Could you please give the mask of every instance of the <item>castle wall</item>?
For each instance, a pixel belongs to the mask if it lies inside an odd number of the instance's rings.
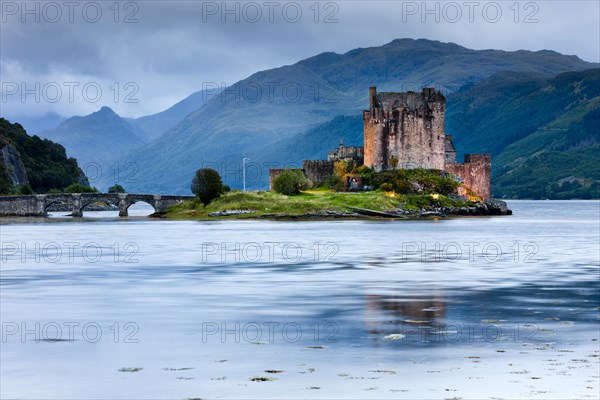
[[[450,173],[461,178],[463,185],[467,187],[484,200],[491,198],[491,154],[466,154],[464,157],[464,163],[450,163],[446,165],[445,170]]]
[[[307,178],[313,182],[313,184],[318,184],[322,183],[329,177],[334,174],[334,162],[327,160],[303,160],[303,171]]]
[[[432,89],[425,89],[420,93],[383,93],[377,94],[375,88],[370,88],[370,109],[363,112],[364,134],[364,164],[377,170],[392,168],[390,160],[394,156],[398,161],[397,168],[421,168],[443,170],[445,162],[445,137],[444,130],[445,100],[443,96]]]
[[[456,163],[456,150],[453,144],[452,137],[451,135],[446,135],[445,138],[445,165],[452,163]]]
[[[281,168],[275,169],[271,168],[270,170],[269,168],[269,190],[272,191],[273,191],[273,182],[276,177],[284,171],[286,170]]]
[[[364,165],[375,168],[377,170],[381,170],[384,164],[385,156],[387,152],[386,146],[384,146],[384,133],[385,127],[382,122],[383,114],[380,109],[371,109],[363,112],[364,136]]]
[[[409,110],[404,110],[399,113],[398,127],[392,127],[388,142],[389,150],[389,156],[396,156],[398,160],[398,167],[407,169],[412,168],[421,168],[442,170],[444,168],[445,150],[445,139],[443,126],[444,116],[444,112],[438,109],[434,109],[430,114],[426,111],[416,109],[414,113]]]

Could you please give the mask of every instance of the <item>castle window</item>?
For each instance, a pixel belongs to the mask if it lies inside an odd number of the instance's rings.
[[[432,143],[430,141],[429,143],[429,147],[432,147]]]
[[[440,140],[440,136],[437,136],[437,140]]]

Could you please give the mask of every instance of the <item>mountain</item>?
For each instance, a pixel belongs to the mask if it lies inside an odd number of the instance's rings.
[[[139,172],[138,182],[131,185],[132,190],[148,192],[189,193],[189,181],[197,168],[210,164],[235,177],[243,152],[261,166],[273,161],[263,157],[270,146],[321,125],[340,115],[356,115],[368,105],[368,87],[374,85],[381,91],[397,91],[416,90],[424,86],[434,86],[450,93],[470,83],[475,84],[499,72],[510,70],[525,74],[534,73],[549,74],[593,68],[596,64],[585,62],[574,56],[568,56],[547,50],[535,52],[526,51],[472,50],[454,44],[425,40],[402,39],[377,47],[355,49],[344,54],[324,53],[301,61],[295,64],[256,73],[230,87],[187,116],[174,127],[155,140],[123,158],[121,162],[134,163]],[[233,187],[242,187],[239,179],[232,180],[225,175],[224,180]],[[262,173],[259,187],[267,188],[268,173]],[[337,133],[338,140],[344,133]]]
[[[487,152],[492,153],[492,188],[495,196],[517,198],[600,198],[600,68],[591,70],[563,73],[553,77],[542,74],[526,74],[510,72],[500,73],[477,85],[468,85],[447,97],[446,132],[453,134],[458,152],[480,153]]]
[[[57,143],[34,136],[29,136],[20,124],[12,124],[4,118],[0,118],[0,194],[7,194],[16,193],[26,185],[30,185],[31,189],[38,193],[44,193],[52,189],[57,189],[61,190],[72,184],[77,183],[88,185],[88,181],[74,158],[68,158],[64,147]]]
[[[103,107],[98,111],[83,117],[77,116],[68,119],[52,130],[42,132],[42,136],[63,145],[67,149],[68,153],[76,158],[84,168],[88,163],[97,163],[101,168],[105,166],[112,160],[116,159],[131,150],[136,149],[144,145],[143,137],[144,133],[124,120],[108,107]]]
[[[501,72],[476,85],[469,84],[447,97],[446,132],[452,135],[459,154],[488,152],[492,154],[492,174],[493,194],[498,197],[567,199],[572,198],[600,198],[600,90],[600,69],[564,73],[557,76],[529,73]],[[258,156],[280,166],[292,162],[291,166],[299,166],[302,159],[325,159],[329,150],[337,146],[341,137],[346,145],[359,146],[363,144],[363,124],[361,115],[341,116],[301,134],[276,142]],[[247,183],[254,184],[254,178]]]
[[[147,134],[143,138],[147,141],[154,140],[163,133],[174,126],[189,114],[201,107],[209,99],[216,94],[217,91],[207,90],[203,90],[194,93],[167,109],[161,112],[151,115],[129,120],[127,121]]]
[[[263,152],[257,154],[257,158],[263,160],[268,160],[270,165],[278,165],[286,168],[289,164],[297,166],[301,166],[302,160],[326,159],[329,151],[339,146],[340,140],[342,140],[345,146],[363,146],[363,121],[361,115],[342,115],[334,118],[330,121],[302,133],[277,142],[265,148]],[[264,171],[268,177],[268,169]],[[256,182],[258,186],[264,182]]]

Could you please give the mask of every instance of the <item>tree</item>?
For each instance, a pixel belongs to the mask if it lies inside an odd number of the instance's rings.
[[[336,191],[343,191],[345,188],[345,180],[341,177],[337,175],[331,175],[326,179],[325,183],[332,189]]]
[[[126,190],[121,185],[117,184],[115,184],[108,189],[108,193],[126,193]]]
[[[22,162],[31,188],[34,193],[45,193],[54,188],[62,191],[71,184],[79,182],[84,175],[74,158],[67,158],[64,146],[36,136],[29,136],[19,123],[12,124],[4,118],[0,118],[0,148],[10,144],[18,154]],[[13,185],[12,180],[9,179],[4,165],[0,165],[0,193],[21,193],[20,188]]]
[[[21,195],[31,195],[35,193],[29,184],[25,184],[21,186],[20,185],[19,191]]]
[[[220,176],[218,172],[210,168],[205,168],[197,170],[191,184],[191,190],[202,202],[205,206],[210,203],[213,199],[217,198],[223,193],[225,189]]]
[[[334,162],[334,174],[342,178],[353,169],[354,165],[353,161],[351,160],[339,160]]]
[[[94,187],[86,186],[77,183],[69,185],[65,190],[65,193],[95,193],[99,191]]]
[[[307,190],[311,188],[313,184],[304,174],[301,170],[286,169],[273,180],[273,189],[277,192],[286,195],[290,195],[299,194],[301,190]]]

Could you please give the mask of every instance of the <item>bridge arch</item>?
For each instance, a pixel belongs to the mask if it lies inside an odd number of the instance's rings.
[[[157,210],[155,205],[152,201],[145,199],[135,199],[132,201],[128,201],[125,207],[125,211],[126,213],[125,215],[121,215],[121,209],[119,215],[122,216],[128,216],[130,207],[136,204],[143,204],[148,205],[153,208],[152,209],[153,211],[150,215],[157,213]]]
[[[72,208],[72,201],[71,203],[67,200],[68,201],[64,201],[67,199],[52,199],[45,202],[44,203],[43,210],[46,214],[47,213],[49,208],[54,205],[57,204],[67,204],[67,207]]]
[[[116,206],[118,210],[119,203],[119,199],[111,197],[101,198],[100,199],[92,197],[85,197],[87,198],[82,198],[81,202],[81,206],[78,211],[79,214],[83,215],[83,211],[88,207],[93,204],[98,203],[105,203],[107,204]],[[75,209],[74,212],[75,214]],[[117,210],[112,210],[115,211]]]

